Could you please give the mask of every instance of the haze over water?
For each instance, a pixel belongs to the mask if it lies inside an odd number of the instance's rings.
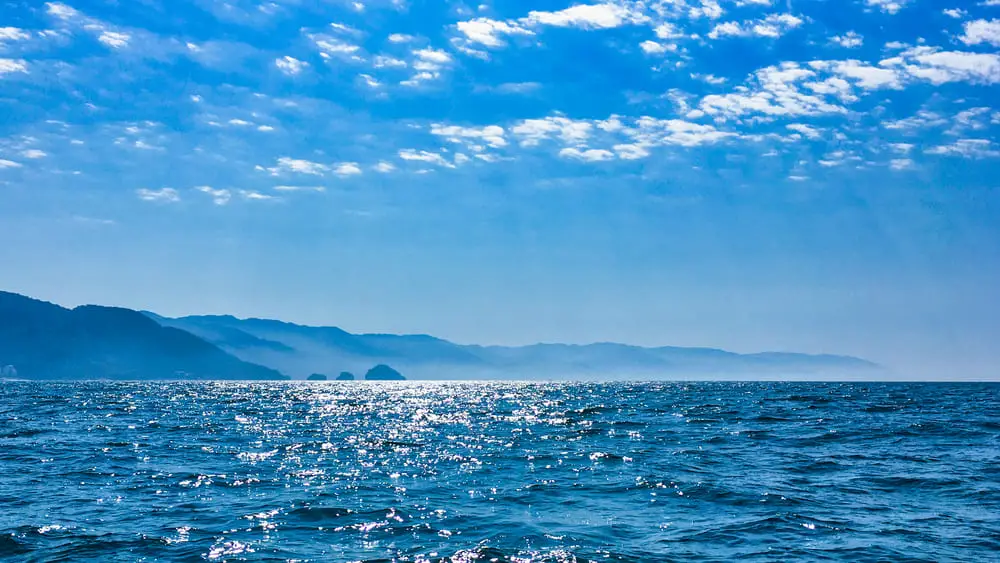
[[[0,389],[0,558],[13,561],[702,561],[985,561],[994,558],[1000,547],[1000,386],[989,384],[737,383],[730,382],[629,384],[417,383],[398,384],[7,382]]]

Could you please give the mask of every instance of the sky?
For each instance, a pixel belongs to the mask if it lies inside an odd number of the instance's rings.
[[[945,379],[1000,378],[1000,7],[1000,1],[888,0],[671,0],[577,4],[560,1],[486,3],[328,0],[168,0],[38,2],[0,1],[0,288],[68,305],[95,303],[145,309],[168,315],[228,313],[373,332],[428,333],[463,343],[622,342],[644,345],[714,346],[740,352],[771,350],[852,354],[885,364],[905,377]]]

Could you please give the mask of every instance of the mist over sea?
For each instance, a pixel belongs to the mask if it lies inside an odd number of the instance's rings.
[[[6,382],[0,386],[0,559],[12,561],[208,561],[533,562],[612,561],[990,561],[1000,553],[1000,384],[699,382],[625,383],[531,383],[73,382]]]

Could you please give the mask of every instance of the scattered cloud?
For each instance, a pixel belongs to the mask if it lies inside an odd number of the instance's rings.
[[[338,165],[333,169],[334,173],[340,176],[346,176],[357,175],[362,174],[362,171],[356,162],[346,162]]]
[[[285,56],[275,59],[274,63],[277,68],[286,75],[294,76],[299,74],[310,65],[307,62],[299,60],[290,56]]]
[[[795,123],[786,125],[787,129],[800,134],[809,139],[813,140],[821,138],[821,135],[819,131],[813,127],[804,124]]]
[[[177,190],[172,188],[164,188],[157,190],[153,190],[145,188],[136,189],[136,193],[140,200],[153,202],[172,203],[179,202],[181,198]]]
[[[612,160],[616,157],[613,152],[603,149],[588,149],[582,150],[575,147],[567,147],[559,151],[559,156],[572,159],[591,162]]]
[[[22,41],[27,40],[31,37],[29,33],[21,29],[13,27],[0,27],[0,47],[5,42]]]
[[[103,31],[98,37],[98,41],[107,46],[114,49],[120,49],[126,47],[131,39],[129,34],[111,31]]]
[[[276,201],[280,199],[275,196],[267,194],[252,190],[240,190],[239,192],[242,198],[249,201]]]
[[[381,161],[372,167],[374,170],[381,173],[388,173],[393,171],[397,168],[392,164],[385,161]]]
[[[412,149],[404,149],[397,152],[398,156],[403,160],[407,161],[426,162],[448,168],[454,168],[455,166],[444,158],[441,154],[421,150],[419,151]]]
[[[499,21],[486,18],[479,18],[457,23],[456,27],[465,37],[468,42],[494,48],[502,47],[507,44],[501,37],[513,35],[533,35],[534,32],[514,22]]]
[[[13,168],[19,168],[23,165],[14,161],[4,159],[0,159],[0,169]]]
[[[988,21],[983,19],[966,22],[963,27],[965,32],[959,39],[967,45],[978,45],[982,43],[987,43],[995,47],[1000,46],[1000,20],[994,19]]]
[[[953,8],[951,9],[946,9],[942,10],[942,13],[947,16],[956,19],[960,19],[964,18],[967,14],[965,10],[957,8]]]
[[[21,155],[25,158],[32,159],[39,159],[48,156],[46,152],[36,149],[29,149],[21,151]]]
[[[991,84],[1000,82],[1000,55],[989,53],[974,53],[958,51],[942,51],[937,47],[919,46],[905,50],[897,56],[881,61],[879,66],[896,69],[914,78],[929,81],[934,84],[963,81]]]
[[[904,170],[912,168],[914,165],[914,160],[907,158],[899,158],[890,160],[889,165],[892,170]]]
[[[0,58],[0,76],[10,73],[28,73],[28,68],[26,60]]]
[[[799,26],[803,23],[802,19],[790,14],[771,14],[762,19],[752,20],[741,22],[727,22],[716,25],[708,34],[709,39],[717,39],[721,37],[749,37],[754,36],[776,38]]]
[[[432,48],[417,49],[413,51],[414,61],[411,66],[417,72],[407,80],[400,82],[401,85],[413,87],[440,78],[442,70],[453,62],[452,56],[445,51]]]
[[[995,149],[992,141],[985,139],[959,139],[950,144],[940,145],[929,148],[925,152],[929,154],[952,156],[959,156],[969,158],[975,158],[1000,157],[1000,150]]]
[[[640,12],[621,5],[607,3],[590,5],[580,4],[555,12],[537,11],[531,11],[522,21],[528,24],[537,25],[546,25],[560,27],[575,27],[583,29],[606,29],[619,27],[628,24],[637,24],[646,22],[650,19]]]
[[[430,129],[431,134],[444,137],[451,142],[458,143],[473,141],[479,143],[483,143],[495,148],[503,147],[507,145],[504,128],[496,125],[492,125],[481,127],[464,127],[452,125],[437,124],[433,124]]]
[[[862,46],[863,42],[863,37],[859,34],[853,31],[850,31],[845,34],[832,37],[831,42],[846,48],[856,48]]]
[[[285,192],[322,192],[326,191],[326,188],[322,186],[303,186],[281,185],[273,186],[274,191]]]
[[[296,159],[288,157],[282,157],[277,160],[276,166],[265,169],[270,172],[272,176],[276,176],[287,173],[294,173],[312,175],[322,175],[329,171],[330,167],[323,164],[302,159]]]
[[[215,189],[210,186],[201,186],[194,188],[197,190],[210,196],[214,204],[222,206],[230,202],[231,194],[228,189]]]
[[[888,14],[897,14],[910,0],[866,0],[866,4],[870,7],[877,9]]]
[[[640,47],[644,53],[653,55],[666,53],[667,52],[673,52],[677,50],[677,46],[673,44],[665,44],[650,40],[640,43]]]

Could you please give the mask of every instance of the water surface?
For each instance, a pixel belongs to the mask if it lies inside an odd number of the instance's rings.
[[[6,383],[0,385],[0,557],[14,561],[512,561],[996,561],[1000,552],[1000,385],[980,384],[657,383],[645,384],[400,383]]]

